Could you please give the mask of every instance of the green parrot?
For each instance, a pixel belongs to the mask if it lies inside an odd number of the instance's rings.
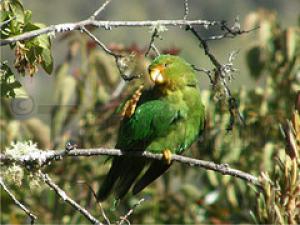
[[[124,104],[122,112],[123,118],[119,130],[116,148],[125,151],[148,151],[152,153],[162,153],[165,160],[151,160],[139,157],[114,157],[108,174],[99,190],[97,197],[99,201],[105,200],[113,191],[117,200],[122,198],[129,190],[134,183],[132,194],[137,194],[162,174],[171,166],[171,154],[180,154],[192,144],[198,137],[204,128],[205,116],[205,110],[201,100],[199,86],[195,72],[190,64],[180,57],[171,55],[161,55],[154,59],[149,68],[150,79],[153,84],[151,88],[144,90],[143,85],[137,89],[129,100]],[[144,174],[140,176],[143,170],[145,170]]]

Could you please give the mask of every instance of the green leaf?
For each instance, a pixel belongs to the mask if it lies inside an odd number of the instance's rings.
[[[37,36],[38,46],[44,49],[50,49],[51,45],[49,37],[46,35],[42,35],[38,37]]]
[[[46,49],[44,48],[49,49],[51,46],[50,39],[47,34],[38,36],[31,40],[26,42],[26,43],[36,45],[40,47]],[[36,23],[27,23],[25,27],[24,28],[24,32],[26,32],[36,30],[46,26],[44,24]]]
[[[2,11],[0,15],[0,21],[3,22],[9,19],[9,13],[6,11]]]
[[[20,82],[16,80],[14,75],[9,67],[6,63],[1,63],[0,68],[0,83],[1,97],[5,97],[9,98],[10,97],[14,98],[16,96],[16,92],[15,91],[22,86]]]
[[[3,39],[7,39],[5,38],[9,37],[10,32],[9,25],[10,24],[5,24],[7,25],[2,25],[1,29],[0,30],[0,38]],[[5,11],[4,11],[0,13],[0,22],[3,23],[3,22],[8,20],[10,17],[9,18],[9,13]]]
[[[9,24],[9,28],[10,32],[9,36],[13,36],[18,35],[22,33],[22,29],[21,25],[18,21],[14,20],[11,20]]]
[[[29,10],[25,10],[25,14],[24,23],[26,27],[26,24],[30,23],[32,18],[32,12]]]
[[[25,25],[23,31],[26,32],[36,30],[41,28],[37,25],[33,23],[29,22],[26,24]]]
[[[42,54],[43,49],[39,47],[32,44],[30,45],[29,46],[27,42],[26,45],[26,47],[30,49],[29,50],[26,54],[26,56],[28,60],[31,63],[29,64],[33,64],[37,62],[37,57]]]
[[[14,15],[15,17],[16,15],[16,21],[20,23],[24,23],[24,21],[25,15],[23,6],[20,1],[16,0],[14,0],[10,2],[10,8]]]
[[[254,222],[254,224],[259,224],[258,220],[255,214],[251,209],[249,213],[251,218]]]
[[[42,61],[41,65],[44,70],[49,74],[51,74],[53,70],[53,60],[50,49],[44,48],[42,51],[41,55],[42,59]]]

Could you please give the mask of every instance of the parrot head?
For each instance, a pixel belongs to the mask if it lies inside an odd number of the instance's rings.
[[[185,86],[197,86],[197,79],[194,71],[191,65],[184,60],[180,57],[171,55],[161,55],[156,58],[152,62],[148,69],[149,71],[150,80],[154,83],[154,85],[161,89],[173,91],[183,88]]]

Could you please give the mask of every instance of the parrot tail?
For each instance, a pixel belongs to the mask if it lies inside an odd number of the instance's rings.
[[[129,158],[126,160],[127,162],[125,167],[123,168],[122,169],[122,173],[115,189],[116,197],[116,199],[120,199],[123,198],[130,188],[136,179],[142,171],[145,165],[146,165],[146,161],[144,159],[138,158],[136,158],[132,157],[134,158]]]
[[[115,183],[120,176],[121,175],[120,171],[122,171],[122,166],[124,159],[125,158],[115,157],[113,160],[112,165],[102,185],[97,194],[97,200],[101,202],[105,200],[109,195],[111,192],[113,188]]]
[[[147,171],[142,177],[135,185],[133,189],[133,193],[134,195],[139,193],[141,191],[148,185],[156,179],[166,171],[171,165],[172,164],[166,164],[165,162],[159,161],[153,161],[151,165]]]
[[[132,158],[124,157],[117,157],[113,159],[112,165],[109,171],[107,176],[106,176],[102,185],[98,192],[97,196],[97,200],[101,202],[105,200],[110,194],[114,190],[116,195],[116,199],[121,199],[128,191],[136,179],[142,171],[147,162],[144,159],[131,157]]]

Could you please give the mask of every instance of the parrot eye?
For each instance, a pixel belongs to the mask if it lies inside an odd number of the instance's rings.
[[[164,66],[166,68],[171,64],[169,63],[165,63]]]

